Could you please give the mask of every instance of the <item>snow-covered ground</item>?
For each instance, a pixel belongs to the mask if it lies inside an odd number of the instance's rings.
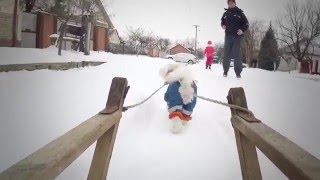
[[[57,71],[43,70],[30,72],[24,71],[18,72],[0,73],[0,172],[95,114],[104,108],[112,78],[116,76],[126,77],[131,87],[124,105],[129,105],[143,99],[163,84],[158,72],[161,67],[173,61],[154,58],[130,56],[124,56],[101,53],[109,63],[100,66],[64,71]],[[176,135],[170,133],[168,115],[163,97],[165,88],[145,104],[138,108],[130,110],[123,114],[116,141],[108,175],[108,180],[165,180],[178,180],[241,179],[241,173],[233,130],[230,121],[231,114],[228,108],[199,100],[193,115],[194,118],[184,133]],[[318,158],[320,158],[320,130],[320,110],[320,82],[297,78],[291,74],[269,72],[256,69],[244,69],[242,80],[237,80],[231,69],[229,78],[222,78],[222,65],[214,65],[212,70],[205,70],[202,62],[191,67],[197,76],[198,84],[198,91],[199,95],[227,102],[226,97],[229,89],[233,87],[244,87],[249,107],[259,119],[303,147]],[[64,172],[57,179],[79,180],[86,179],[92,158],[94,145]],[[259,152],[260,163],[264,179],[287,179],[276,167]],[[45,58],[51,59],[49,55]]]
[[[45,63],[67,62],[94,61],[101,61],[105,62],[107,58],[108,54],[104,52],[91,51],[89,56],[87,56],[82,53],[81,53],[74,51],[66,51],[62,50],[62,55],[58,57],[58,49],[54,46],[49,46],[51,47],[45,49],[23,48],[11,48],[1,47],[0,50],[0,65],[15,64],[39,63]]]

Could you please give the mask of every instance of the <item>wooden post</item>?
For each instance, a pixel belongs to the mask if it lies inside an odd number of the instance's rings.
[[[254,143],[257,148],[267,157],[273,162],[275,166],[279,168],[289,179],[298,179],[319,180],[320,174],[320,160],[290,140],[274,130],[263,123],[253,123],[249,122],[241,117],[237,116],[233,116],[232,121],[234,128],[241,132],[241,134]]]
[[[114,78],[111,86],[107,103],[107,109],[112,111],[103,111],[97,115],[89,119],[43,147],[4,171],[0,173],[0,179],[3,180],[33,180],[54,179],[62,172],[90,146],[98,140],[94,158],[90,171],[89,179],[102,179],[106,177],[105,175],[107,172],[118,127],[121,116],[124,99],[128,90],[127,84],[127,80],[123,78]]]
[[[243,180],[261,180],[262,178],[261,172],[258,159],[255,145],[237,129],[234,127],[235,134],[237,147],[238,151],[241,168]],[[240,106],[248,109],[245,94],[243,88],[231,88],[228,95],[228,100],[229,104],[232,104]],[[232,116],[238,115],[240,112],[234,109],[231,109]]]
[[[98,139],[91,166],[87,180],[102,180],[106,179],[106,176],[108,171],[109,165],[111,159],[114,143],[116,138],[117,130],[120,122],[118,122]],[[116,111],[122,110],[123,102],[127,92],[128,88],[127,84],[127,80],[123,78],[114,78],[111,85],[109,93],[108,101],[105,109],[99,114],[108,114],[113,113]]]

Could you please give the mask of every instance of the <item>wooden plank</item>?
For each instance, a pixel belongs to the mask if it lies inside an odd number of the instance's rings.
[[[229,105],[230,104],[232,104],[237,105],[244,108],[248,108],[246,99],[244,89],[240,87],[238,88],[232,88],[230,89],[227,97]],[[232,115],[238,114],[239,111],[236,110],[231,108],[230,110],[231,110]]]
[[[234,116],[232,119],[233,126],[237,129],[260,149],[289,179],[304,179],[319,180],[320,176],[320,160],[315,157],[299,146],[271,128],[266,125],[262,123],[250,123],[246,121],[242,118],[238,116]]]
[[[119,124],[117,123],[101,137],[98,140],[93,158],[88,176],[88,180],[103,180],[106,178],[113,149]],[[112,84],[110,88],[109,95],[105,110],[100,113],[103,114],[107,114],[112,113],[115,111],[122,111],[124,100],[129,89],[127,85],[127,80],[123,78],[113,78]]]
[[[121,108],[122,110],[124,98],[126,95],[128,87],[127,86],[128,84],[127,79],[117,77],[113,79],[112,82],[109,92],[108,100],[106,104],[106,108],[102,111],[99,113],[104,114],[110,114],[120,109]]]
[[[107,174],[112,154],[116,136],[119,123],[117,123],[102,136],[99,139],[97,143],[95,151],[89,173],[87,180],[102,180],[106,179]]]
[[[121,111],[116,111],[118,112],[108,115],[97,115],[84,122],[78,126],[68,132],[40,149],[23,160],[17,163],[11,167],[0,174],[0,179],[3,180],[35,180],[39,179],[40,180],[53,179],[59,175],[62,172],[79,156],[91,145],[109,129],[119,122],[121,115]]]
[[[17,180],[42,179],[40,180],[53,179],[56,177],[62,172],[79,156],[91,145],[98,140],[96,152],[100,156],[96,156],[93,160],[93,165],[102,161],[96,159],[105,157],[106,161],[98,168],[106,171],[104,172],[98,172],[102,175],[106,174],[107,167],[108,167],[119,122],[120,121],[125,94],[128,90],[127,85],[127,80],[124,78],[114,78],[112,82],[106,107],[105,112],[95,116],[84,122],[64,135],[45,146],[0,174],[0,180]],[[107,147],[108,151],[103,152]]]
[[[237,146],[239,157],[241,168],[243,180],[261,180],[262,178],[261,172],[259,164],[255,145],[248,139],[242,134],[237,130],[235,128],[235,134]]]
[[[255,145],[244,135],[237,129],[234,127],[235,134],[238,152],[241,168],[243,180],[258,180],[262,179],[261,171],[260,168],[257,154]],[[245,94],[243,88],[232,88],[229,92],[227,99],[228,99],[228,103],[231,104],[237,105],[244,108],[248,108],[246,99]],[[239,115],[247,117],[248,116],[252,122],[258,122],[260,121],[255,121],[255,119],[252,115],[248,115],[240,111],[231,108],[231,111],[233,118],[235,115]]]

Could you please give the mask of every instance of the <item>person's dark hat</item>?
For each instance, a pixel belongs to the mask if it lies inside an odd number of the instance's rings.
[[[232,2],[236,3],[236,1],[234,0],[227,0],[227,3]]]

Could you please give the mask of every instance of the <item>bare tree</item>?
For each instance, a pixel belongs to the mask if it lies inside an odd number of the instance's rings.
[[[73,17],[75,12],[74,1],[72,0],[55,0],[55,4],[54,5],[51,9],[51,12],[57,15],[57,17],[62,23],[60,27],[60,33],[58,41],[58,55],[61,55],[63,37],[66,31],[67,25],[67,24]]]
[[[151,31],[148,32],[141,28],[136,28],[129,27],[131,28],[127,28],[128,41],[129,45],[134,47],[138,55],[146,50],[146,48],[151,48],[156,46],[156,39],[153,35],[153,32]]]
[[[53,4],[51,0],[44,1],[42,0],[20,0],[19,5],[20,3],[21,10],[25,11],[26,12],[30,12],[35,9],[48,10],[53,6]]]
[[[133,27],[128,28],[127,26],[127,32],[129,44],[131,46],[133,46],[136,50],[138,46],[141,45],[142,40],[144,35],[145,35],[145,31],[141,28],[134,29]]]
[[[176,43],[179,44],[180,44],[185,47],[188,48],[194,49],[195,47],[195,42],[194,44],[195,40],[194,38],[187,38],[183,40],[177,40]]]
[[[215,50],[215,55],[218,56],[219,62],[222,63],[222,59],[224,58],[224,45],[222,44],[218,44],[220,43],[216,44],[214,48]]]
[[[244,56],[245,59],[248,64],[251,65],[253,60],[258,58],[258,55],[260,47],[260,43],[262,39],[267,28],[266,29],[265,23],[264,21],[257,19],[251,19],[249,24],[250,24],[249,28],[248,29],[245,33],[244,38],[242,45],[242,54],[246,55]]]
[[[310,54],[312,50],[311,46],[316,39],[320,37],[320,7],[319,3],[314,0],[308,0],[304,2],[300,2],[296,0],[290,0],[287,4],[285,14],[278,20],[279,30],[279,39],[287,48],[286,53],[289,53],[300,62],[306,59],[310,58]]]
[[[83,31],[85,28],[85,37],[82,36],[80,39],[80,50],[82,53],[83,51],[85,55],[89,55],[90,53],[90,45],[91,29],[91,25],[93,22],[95,18],[95,14],[99,13],[98,12],[98,8],[96,3],[95,0],[74,0],[74,5],[77,9],[78,12],[80,12],[81,22]]]
[[[168,50],[171,44],[170,39],[160,37],[160,38],[158,37],[156,41],[157,46],[160,51],[165,52]]]
[[[33,8],[35,5],[36,0],[24,0],[25,2],[25,8],[26,12],[31,12]]]

